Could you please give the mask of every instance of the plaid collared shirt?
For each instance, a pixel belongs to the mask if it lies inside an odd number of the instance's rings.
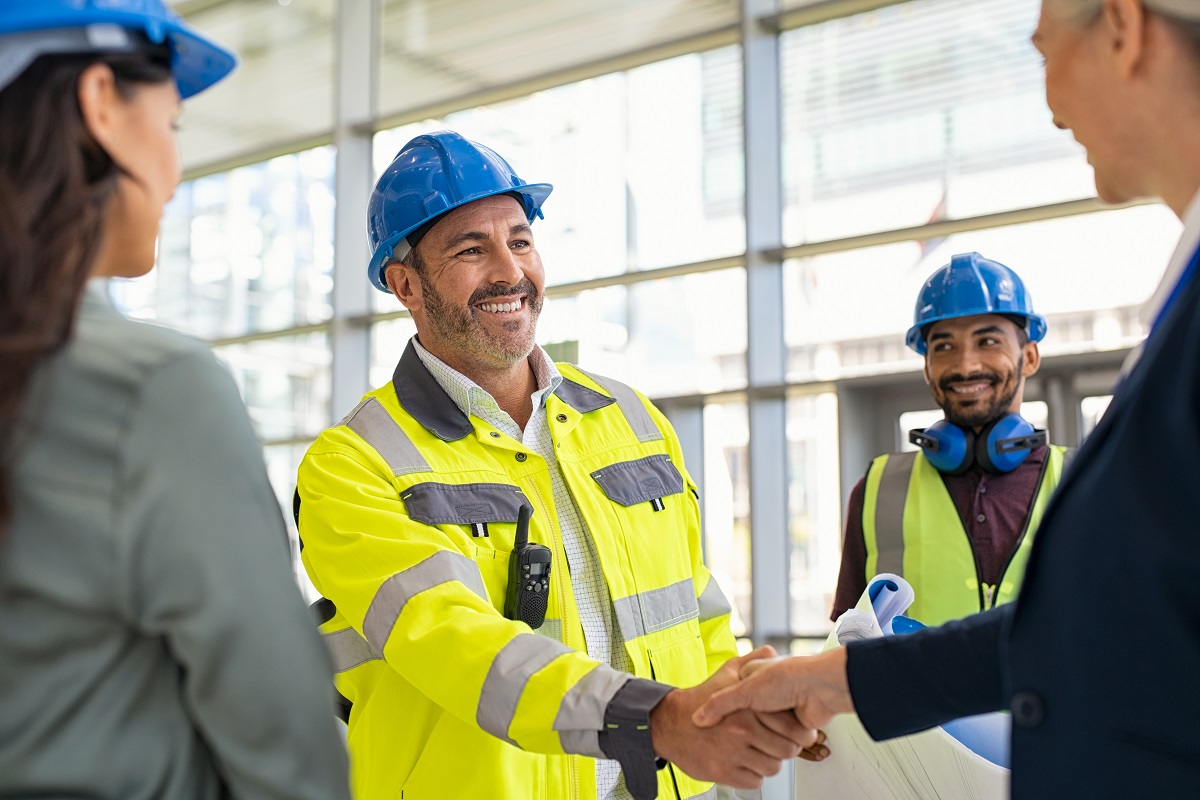
[[[568,564],[568,571],[558,571],[558,575],[569,577],[579,613],[588,655],[620,671],[631,672],[632,667],[616,622],[611,596],[601,570],[595,545],[559,468],[545,411],[546,397],[559,386],[563,378],[553,361],[541,347],[535,347],[529,358],[537,388],[531,396],[534,412],[523,432],[486,390],[427,351],[414,336],[412,341],[419,358],[435,379],[464,414],[477,417],[514,439],[545,460],[553,489],[553,500]],[[601,800],[633,800],[624,783],[617,761],[597,759],[597,797]]]

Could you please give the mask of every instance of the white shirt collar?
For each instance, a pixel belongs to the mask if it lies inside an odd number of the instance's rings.
[[[412,343],[419,358],[442,388],[465,415],[485,417],[488,411],[503,413],[492,396],[474,381],[446,364],[422,346],[414,334]],[[528,359],[535,377],[536,389],[531,396],[535,409],[539,408],[546,395],[557,389],[563,378],[550,356],[539,346],[535,346]]]

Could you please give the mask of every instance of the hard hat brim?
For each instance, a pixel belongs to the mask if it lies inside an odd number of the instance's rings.
[[[526,207],[526,216],[530,223],[541,216],[541,207],[553,190],[553,185],[548,183],[534,183],[501,188],[473,195],[446,207],[440,216],[473,202],[495,196],[506,194],[519,194],[528,198],[530,203]],[[393,234],[379,243],[372,255],[369,265],[369,280],[377,289],[386,293],[391,293],[383,276],[385,267],[392,261],[395,248],[408,235],[425,224],[428,220],[424,220]]]
[[[179,21],[147,18],[134,13],[117,10],[84,10],[67,17],[51,14],[38,14],[34,5],[28,14],[5,20],[5,29],[0,30],[0,40],[4,40],[3,53],[0,57],[0,89],[4,88],[40,56],[54,54],[124,52],[132,48],[63,41],[62,31],[87,29],[93,26],[114,26],[140,32],[155,43],[169,42],[172,51],[171,70],[182,100],[191,97],[225,78],[236,66],[237,60],[231,52],[195,32]]]
[[[952,313],[924,320],[910,327],[906,333],[905,340],[907,346],[919,355],[924,356],[928,352],[923,332],[927,327],[941,321],[969,316],[1015,316],[1024,317],[1027,321],[1029,342],[1039,342],[1043,339],[1047,331],[1047,324],[1045,319],[1042,315],[1025,313],[1009,310],[997,310],[983,309],[964,313]]]

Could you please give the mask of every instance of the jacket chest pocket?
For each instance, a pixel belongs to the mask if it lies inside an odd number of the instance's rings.
[[[403,491],[401,497],[409,517],[415,521],[441,527],[454,537],[457,546],[471,555],[479,568],[492,605],[498,610],[503,611],[508,578],[508,566],[515,539],[515,528],[520,508],[532,504],[518,486],[498,483],[450,484],[430,482],[414,485]]]
[[[686,496],[684,479],[667,454],[658,454],[633,460],[615,463],[589,473],[614,505],[611,510],[624,532],[627,550],[635,576],[654,576],[650,583],[660,585],[664,579],[676,580],[691,575],[688,551],[689,526],[694,514],[691,508],[691,498]]]
[[[684,481],[679,471],[665,454],[658,454],[631,461],[619,462],[594,471],[591,475],[601,487],[609,500],[631,509],[641,504],[648,504],[653,512],[665,511],[667,499],[684,492]]]

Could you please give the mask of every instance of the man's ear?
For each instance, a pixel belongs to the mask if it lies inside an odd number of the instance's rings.
[[[393,294],[408,311],[413,312],[420,309],[423,305],[423,300],[420,281],[413,268],[398,262],[394,262],[385,269],[385,282]]]
[[[1147,18],[1146,11],[1140,0],[1105,0],[1103,7],[1101,24],[1103,25],[1107,43],[1120,75],[1126,78],[1133,77],[1143,65],[1146,53]]]
[[[1022,373],[1023,377],[1028,378],[1036,374],[1040,366],[1040,351],[1036,342],[1029,342],[1024,345],[1023,352],[1023,366]]]
[[[116,78],[108,64],[96,63],[86,68],[79,79],[77,91],[78,100],[84,124],[93,138],[110,154],[119,138],[123,124],[125,105],[116,86]]]
[[[930,373],[929,360],[928,354],[924,358],[923,372],[923,376],[926,384],[931,386],[932,382]]]

